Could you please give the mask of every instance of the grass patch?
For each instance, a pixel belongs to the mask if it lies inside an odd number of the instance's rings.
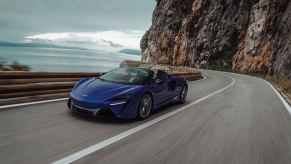
[[[283,90],[290,94],[291,94],[291,80],[285,79],[280,78],[276,76],[266,76],[266,80],[268,80],[280,86],[280,88],[281,86]]]

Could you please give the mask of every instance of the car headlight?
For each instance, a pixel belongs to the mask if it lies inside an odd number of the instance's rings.
[[[129,103],[127,102],[131,99],[131,95],[120,95],[122,96],[117,96],[111,99],[110,100],[110,105],[117,105],[124,104]]]
[[[120,95],[122,96],[118,96],[113,99],[120,100],[128,100],[132,97],[129,95]]]

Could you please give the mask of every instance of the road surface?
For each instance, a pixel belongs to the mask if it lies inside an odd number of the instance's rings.
[[[0,163],[26,163],[30,164],[60,162],[75,153],[83,150],[87,152],[87,148],[133,128],[146,125],[149,121],[160,120],[110,144],[101,149],[87,154],[73,160],[74,163],[108,163],[113,164],[146,163],[161,163],[218,164],[291,164],[291,116],[275,93],[268,84],[261,80],[256,78],[242,75],[204,70],[203,74],[208,78],[189,83],[189,92],[186,105],[170,105],[153,114],[148,120],[142,121],[127,120],[123,121],[112,119],[93,119],[68,112],[65,101],[55,102],[5,109],[0,109]],[[167,119],[162,117],[168,114]]]

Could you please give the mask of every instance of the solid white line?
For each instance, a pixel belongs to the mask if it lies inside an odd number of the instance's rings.
[[[204,100],[221,92],[229,88],[234,85],[235,81],[235,79],[231,77],[232,81],[231,84],[227,85],[227,86],[212,93],[206,96],[188,104],[178,109],[168,113],[164,115],[147,122],[143,124],[128,130],[117,135],[107,139],[87,148],[56,161],[52,163],[55,164],[65,164],[73,162],[82,158],[90,154],[110,145],[123,139],[144,129],[163,120],[172,116],[196,104]]]
[[[281,101],[286,109],[288,110],[289,114],[291,114],[291,108],[289,104],[279,92],[271,83],[263,79],[259,78],[260,79],[266,82],[273,90],[276,94],[277,96]]]
[[[203,79],[199,79],[202,80],[203,80],[207,78],[206,76],[202,75],[203,77]],[[198,81],[199,81],[199,80],[198,80]]]
[[[25,106],[37,104],[47,103],[49,102],[53,102],[66,100],[69,98],[61,98],[59,99],[55,99],[49,100],[39,101],[24,103],[15,104],[0,106],[0,109],[10,108],[14,107]]]
[[[194,80],[193,82],[198,81],[205,80],[207,77],[203,75],[200,75],[204,78],[198,80]]]
[[[203,75],[200,75],[204,78],[197,80],[191,81],[187,80],[187,83],[190,83],[200,81],[207,79],[207,77]]]

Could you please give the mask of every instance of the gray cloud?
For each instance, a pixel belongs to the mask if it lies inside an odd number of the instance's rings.
[[[117,43],[115,43],[111,41],[109,41],[102,39],[103,42],[107,43],[112,47],[122,47],[122,45]]]
[[[156,2],[153,0],[0,0],[0,29],[1,27],[0,36],[1,40],[10,40],[8,39],[16,40],[21,38],[24,36],[38,33],[57,32],[89,32],[113,30],[135,30],[144,31],[150,26],[151,20],[151,15]]]

